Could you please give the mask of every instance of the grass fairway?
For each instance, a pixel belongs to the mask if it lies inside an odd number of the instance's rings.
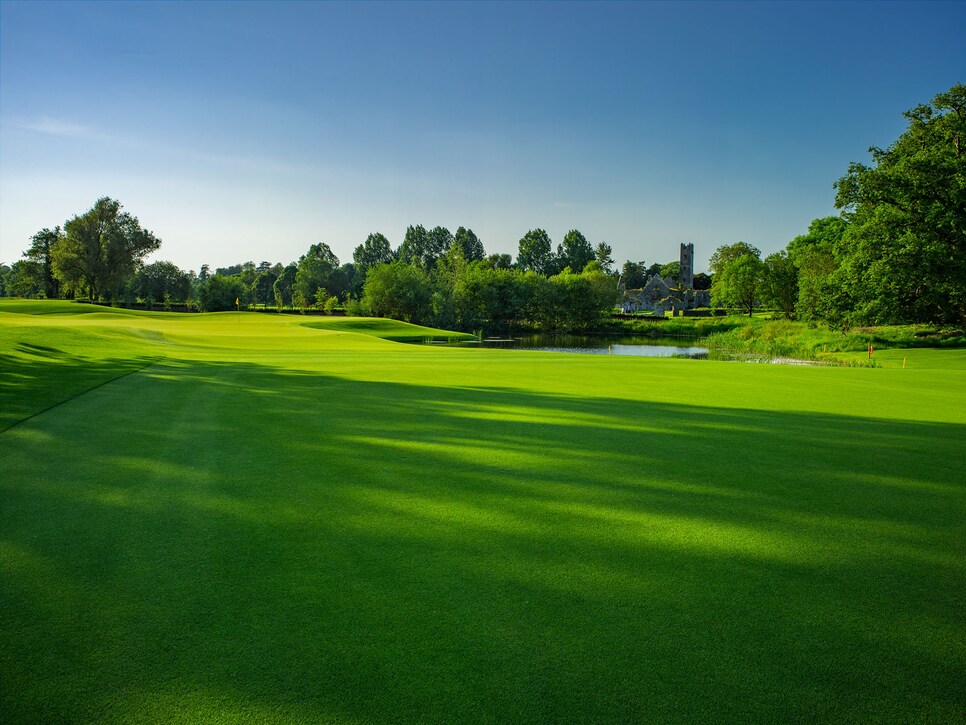
[[[369,322],[250,314],[181,315],[121,312],[63,303],[1,302],[0,330],[0,722],[291,722],[964,721],[966,703],[966,363],[961,354],[904,369],[810,368],[699,361],[407,346],[367,334]]]

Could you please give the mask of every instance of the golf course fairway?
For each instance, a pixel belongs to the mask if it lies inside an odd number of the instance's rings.
[[[829,368],[405,345],[388,339],[433,334],[392,321],[244,313],[196,315],[136,312],[62,302],[2,301],[0,319],[0,723],[106,722],[772,722],[963,722],[966,712],[966,364],[962,351],[909,350],[907,367],[878,368]]]

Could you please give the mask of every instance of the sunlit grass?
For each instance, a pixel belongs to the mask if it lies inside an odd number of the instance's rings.
[[[178,315],[83,312],[61,303],[0,303],[0,409],[9,427],[0,434],[0,681],[2,722],[100,721],[297,722],[631,721],[961,720],[966,712],[966,526],[966,382],[961,368],[937,355],[931,368],[817,369],[709,362],[406,346],[392,342],[394,322],[373,322],[261,314]]]

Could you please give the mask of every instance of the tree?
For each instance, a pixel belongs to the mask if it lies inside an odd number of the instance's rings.
[[[404,262],[428,271],[434,267],[437,261],[449,248],[454,240],[451,234],[445,227],[438,226],[428,231],[421,225],[408,227],[405,238],[398,252],[398,258]]]
[[[780,310],[784,317],[791,318],[795,315],[798,293],[798,270],[794,262],[785,250],[769,255],[763,262],[761,293],[762,299],[765,303]]]
[[[368,270],[372,267],[394,261],[395,255],[389,241],[382,233],[370,233],[364,243],[356,247],[353,253],[353,258],[356,268],[356,273],[364,278]]]
[[[38,266],[30,268],[39,271],[39,278],[36,282],[42,293],[49,299],[59,298],[60,284],[53,271],[52,252],[54,247],[63,237],[60,227],[56,226],[53,230],[46,228],[38,232],[31,237],[31,246],[23,253],[24,257]]]
[[[696,291],[710,290],[712,283],[712,278],[706,273],[701,272],[694,275],[693,288]]]
[[[763,277],[763,264],[760,259],[760,251],[742,241],[732,245],[720,246],[712,256],[711,262],[714,273],[711,291],[712,299],[716,305],[735,306],[747,311],[750,317],[758,301]]]
[[[711,288],[711,297],[715,305],[732,306],[747,310],[749,318],[755,309],[761,289],[763,266],[758,249],[744,242],[719,246],[711,256],[711,269],[713,273]]]
[[[239,307],[246,298],[247,289],[238,276],[227,277],[215,274],[209,277],[200,285],[198,303],[201,310],[205,312],[227,311],[236,309],[236,300],[239,300]]]
[[[557,259],[557,266],[561,269],[568,267],[575,273],[579,274],[591,260],[595,259],[595,252],[590,243],[580,231],[574,229],[567,232],[558,250]]]
[[[261,304],[266,307],[274,303],[274,286],[278,277],[275,271],[271,268],[261,270],[251,287],[251,293],[252,299],[255,304]]]
[[[91,300],[114,297],[121,293],[146,255],[159,249],[161,241],[151,232],[142,228],[136,218],[121,210],[122,206],[118,201],[105,197],[98,200],[92,209],[83,215],[73,217],[64,227],[65,235],[53,245],[51,252],[52,267],[55,277],[75,294],[85,295]]]
[[[614,260],[612,256],[612,247],[604,242],[599,242],[594,251],[595,258],[600,264],[602,271],[608,274],[612,274],[612,267],[614,263]]]
[[[552,244],[549,236],[544,229],[534,229],[529,231],[519,240],[517,263],[520,268],[525,271],[530,270],[546,275],[551,269],[553,262]]]
[[[39,263],[29,260],[19,260],[11,265],[5,276],[5,295],[20,297],[30,297],[41,293],[40,282],[43,278],[42,270]]]
[[[742,241],[729,245],[723,245],[718,247],[709,260],[709,268],[712,276],[716,275],[722,270],[731,262],[738,258],[747,254],[760,258],[760,250],[753,246]]]
[[[661,266],[659,273],[662,278],[671,285],[679,284],[680,270],[680,261],[674,261]]]
[[[190,291],[190,280],[189,275],[170,261],[158,261],[143,267],[136,272],[131,283],[131,290],[133,294],[142,299],[149,305],[166,300],[183,302],[188,298]]]
[[[424,271],[418,267],[398,261],[392,263],[380,265],[369,270],[364,287],[362,305],[374,315],[416,323],[426,319],[430,313],[430,302],[432,291],[429,281]]]
[[[483,244],[472,230],[459,226],[452,243],[460,248],[463,258],[468,262],[472,262],[481,260],[485,258],[485,250]]]
[[[874,165],[851,163],[846,174],[836,182],[836,206],[848,224],[836,253],[840,262],[834,276],[854,306],[851,315],[856,322],[880,323],[925,322],[945,323],[966,322],[966,85],[960,84],[903,114],[909,126],[889,148],[870,147]]]
[[[581,331],[597,326],[612,310],[617,298],[617,281],[596,268],[576,275],[566,268],[563,272],[550,278],[542,289],[537,318],[542,327],[549,330],[572,331]]]
[[[326,243],[319,243],[311,245],[307,253],[300,258],[298,264],[292,292],[293,303],[298,304],[303,310],[309,306],[317,299],[320,288],[327,290],[330,276],[339,266],[339,260]]]
[[[288,306],[293,305],[293,289],[298,269],[298,264],[292,263],[285,267],[273,285],[273,292],[276,305],[279,311]]]
[[[836,310],[838,304],[848,301],[843,295],[839,281],[834,278],[840,264],[837,256],[847,224],[841,217],[830,216],[813,220],[806,234],[798,236],[787,245],[788,255],[798,271],[796,283],[797,294],[796,315],[801,319],[809,321],[829,319],[829,315],[844,319],[851,309]]]
[[[621,274],[621,278],[626,289],[642,289],[646,283],[646,265],[645,261],[635,262],[628,260],[623,265]]]
[[[500,253],[495,253],[488,256],[485,261],[486,261],[487,265],[495,269],[511,269],[513,265],[512,257],[510,254]]]

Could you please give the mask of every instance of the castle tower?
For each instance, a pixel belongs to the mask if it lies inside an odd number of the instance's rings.
[[[682,289],[693,289],[693,278],[694,280],[693,265],[694,247],[693,243],[681,243],[680,248],[680,269],[679,278]]]

